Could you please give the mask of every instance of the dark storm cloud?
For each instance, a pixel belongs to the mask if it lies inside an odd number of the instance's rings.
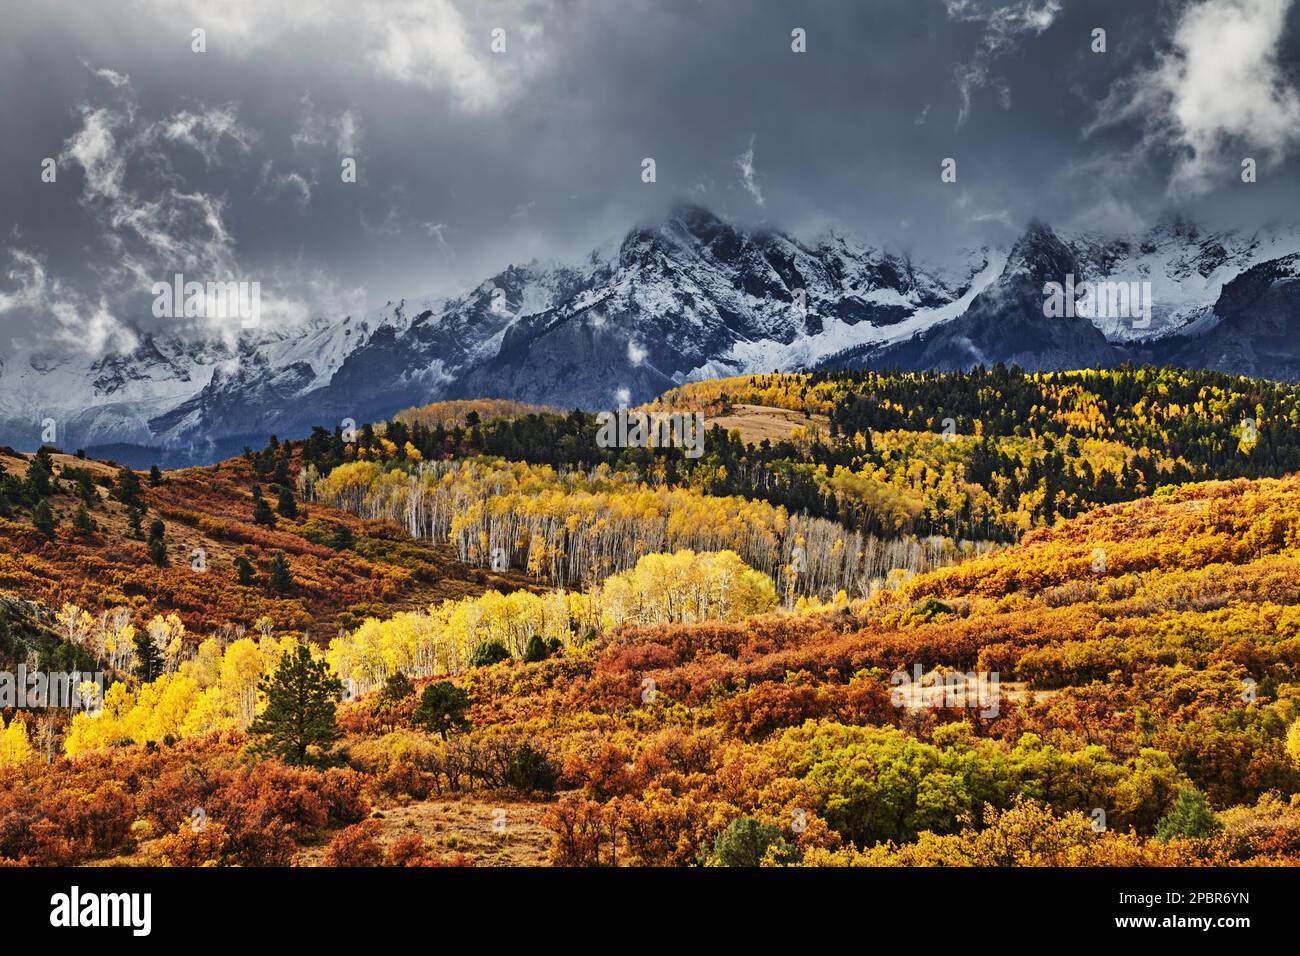
[[[1223,0],[1135,5],[1128,0],[806,0],[538,0],[512,3],[435,0],[134,2],[54,0],[6,12],[0,39],[0,249],[0,317],[10,335],[39,334],[97,348],[131,338],[125,327],[149,327],[149,285],[176,272],[262,281],[265,315],[277,323],[357,311],[392,298],[452,293],[521,258],[572,258],[685,198],[745,222],[805,232],[834,224],[876,242],[935,256],[955,246],[1010,240],[1031,216],[1073,227],[1134,228],[1172,207],[1212,220],[1293,214],[1295,190],[1297,18],[1290,0]],[[1237,175],[1243,155],[1259,159],[1261,181],[1246,188]],[[339,181],[344,156],[357,159],[358,183]],[[958,183],[940,183],[940,162],[957,159]],[[44,157],[57,159],[57,183],[39,182]],[[657,183],[640,181],[645,157],[656,160]],[[206,30],[207,53],[190,50],[194,28]],[[1106,29],[1107,52],[1092,52],[1093,29]],[[806,54],[790,49],[795,28],[806,31]],[[491,52],[496,28],[504,30],[505,52]]]

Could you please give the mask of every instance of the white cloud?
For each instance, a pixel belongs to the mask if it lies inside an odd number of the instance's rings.
[[[353,109],[346,109],[333,116],[325,115],[316,108],[309,94],[302,97],[303,107],[298,129],[289,137],[295,148],[322,148],[331,149],[339,156],[356,156],[360,138],[360,123]]]
[[[734,159],[734,164],[739,172],[742,184],[757,205],[761,207],[765,205],[765,199],[756,178],[756,171],[754,163],[754,153],[755,139],[752,135],[747,150]]]
[[[145,116],[127,86],[128,94],[121,106],[80,105],[81,125],[66,141],[58,160],[82,170],[82,203],[99,229],[103,255],[92,266],[103,277],[96,302],[66,291],[34,257],[16,260],[27,280],[14,291],[0,294],[0,311],[23,306],[54,317],[58,330],[69,330],[68,342],[91,351],[132,343],[136,337],[115,317],[110,302],[128,306],[151,294],[153,284],[181,273],[192,281],[259,281],[262,289],[262,321],[266,326],[290,326],[339,308],[342,301],[361,302],[356,290],[340,290],[331,278],[299,262],[280,266],[264,263],[252,271],[243,264],[227,220],[228,198],[185,180],[176,161],[178,152],[195,150],[209,169],[233,164],[238,175],[258,138],[243,125],[234,106],[196,106],[154,118]],[[275,194],[286,193],[301,206],[310,201],[313,183],[299,171],[279,171],[271,160],[262,160],[257,190]],[[238,326],[220,317],[183,320],[203,323],[203,330],[232,340],[240,334]],[[340,120],[327,127],[343,138],[356,137],[356,123]]]
[[[1138,122],[1144,131],[1135,153],[1142,157],[1154,151],[1172,153],[1175,157],[1169,184],[1171,194],[1198,194],[1236,174],[1245,155],[1273,165],[1287,157],[1300,141],[1300,98],[1279,65],[1279,46],[1291,0],[1205,0],[1185,10],[1175,26],[1169,49],[1159,54],[1155,66],[1116,86],[1099,107],[1096,120],[1084,130],[1086,136],[1099,129],[1129,122]]]
[[[182,110],[147,128],[146,136],[158,137],[190,147],[202,155],[207,165],[211,166],[220,163],[220,150],[223,144],[230,143],[240,152],[247,152],[256,136],[254,132],[240,124],[235,106],[228,104],[221,107],[210,108],[199,111]]]
[[[59,158],[63,161],[71,160],[81,166],[85,176],[85,190],[87,194],[112,199],[121,195],[125,164],[124,158],[118,149],[116,139],[117,127],[129,121],[129,116],[107,108],[94,109],[82,106],[82,127],[67,141]]]
[[[133,274],[138,282],[153,283],[161,273],[197,268],[213,278],[231,276],[235,271],[233,241],[223,221],[224,200],[197,190],[186,190],[174,175],[150,177],[151,186],[129,187],[124,183],[129,162],[144,162],[167,171],[172,169],[166,148],[180,144],[198,151],[209,166],[221,163],[220,146],[230,140],[240,153],[247,151],[254,135],[240,125],[233,106],[183,111],[152,121],[143,120],[133,99],[120,108],[81,105],[82,126],[66,141],[59,159],[79,166],[84,174],[83,203],[98,217],[120,259],[117,268]]]
[[[93,69],[89,64],[82,61],[85,66],[92,71],[94,75],[106,81],[115,88],[121,88],[130,84],[130,78],[129,74],[122,74],[107,68]]]
[[[333,122],[337,135],[336,142],[337,148],[342,155],[355,155],[359,141],[359,123],[353,111],[349,108],[338,115]]]
[[[380,73],[398,81],[433,88],[447,88],[460,106],[472,112],[496,105],[502,94],[500,78],[487,66],[488,36],[480,37],[477,44],[473,43],[464,19],[454,5],[446,0],[418,1],[397,4],[373,3],[366,6],[367,61]]]
[[[36,257],[22,250],[16,249],[8,249],[12,264],[6,276],[8,280],[17,286],[13,292],[0,291],[0,314],[32,306],[39,302],[45,288],[45,268],[43,263]]]
[[[494,110],[520,93],[545,60],[541,22],[522,21],[518,9],[496,22],[490,22],[491,13],[481,5],[459,5],[449,0],[373,0],[362,8],[367,63],[379,74],[390,79],[448,93],[454,106],[468,113]],[[491,52],[491,30],[499,25],[506,30],[506,53]],[[473,23],[462,13],[461,6],[474,13]]]
[[[362,286],[343,287],[334,276],[324,270],[299,263],[292,263],[284,267],[273,269],[263,284],[261,303],[262,325],[272,328],[285,328],[300,325],[314,318],[326,316],[336,319],[344,315],[359,315],[365,313],[366,291]],[[280,290],[293,290],[291,294],[283,294]]]
[[[292,170],[284,172],[277,172],[273,162],[269,160],[263,164],[261,189],[271,195],[286,194],[301,209],[311,202],[314,179],[310,180],[300,173]]]
[[[158,17],[168,20],[173,27],[182,29],[187,44],[191,28],[200,27],[207,31],[209,51],[220,51],[225,55],[248,56],[282,40],[285,34],[332,25],[351,5],[331,0],[295,0],[291,3],[276,3],[263,0],[221,0],[215,3],[210,0],[138,0],[142,5],[151,6]]]
[[[445,238],[445,233],[449,227],[446,223],[436,223],[431,221],[427,221],[422,224],[422,227],[431,238],[435,239],[440,249],[449,255],[454,257],[454,251]]]
[[[375,223],[368,219],[364,209],[358,210],[359,222],[364,232],[370,235],[385,236],[396,236],[401,235],[403,231],[398,210],[390,205],[386,209],[382,218]]]
[[[137,347],[138,339],[111,311],[105,298],[90,300],[49,275],[44,261],[33,253],[16,248],[6,250],[11,262],[5,278],[15,286],[11,292],[0,291],[0,314],[28,314],[48,319],[34,325],[34,334],[43,337],[42,344],[98,356],[109,350],[129,350]]]
[[[984,27],[975,55],[969,63],[959,64],[953,69],[961,101],[957,125],[959,129],[970,116],[972,93],[978,88],[991,87],[997,91],[1002,109],[1010,109],[1011,91],[1005,80],[993,72],[992,65],[996,58],[1015,49],[1026,34],[1039,35],[1052,25],[1062,8],[1062,0],[1016,0],[1010,3],[1003,0],[944,0],[948,16],[957,21],[979,23]]]
[[[161,28],[186,38],[195,26],[207,30],[208,51],[235,57],[263,56],[269,48],[299,42],[299,35],[318,32],[348,38],[348,48],[361,47],[366,68],[382,78],[447,93],[454,106],[469,113],[495,109],[522,93],[547,59],[543,20],[571,14],[551,9],[552,3],[535,0],[524,8],[515,0],[295,0],[290,3],[256,0],[136,0],[162,21]],[[507,51],[497,55],[491,51],[491,30],[498,27],[507,30]]]

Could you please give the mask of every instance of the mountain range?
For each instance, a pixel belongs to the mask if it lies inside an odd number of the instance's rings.
[[[596,410],[641,403],[687,380],[775,370],[861,368],[949,371],[1002,362],[1033,370],[1115,366],[1127,362],[1180,365],[1293,381],[1300,377],[1300,229],[1270,228],[1253,232],[1210,232],[1177,217],[1127,237],[1061,233],[1033,222],[1009,249],[979,248],[942,264],[924,263],[833,231],[807,242],[774,230],[746,231],[697,206],[685,206],[572,264],[515,264],[457,297],[390,303],[361,317],[319,318],[297,328],[244,330],[237,339],[141,334],[133,351],[88,357],[26,347],[0,360],[0,443],[28,450],[42,441],[42,422],[55,422],[55,444],[136,465],[184,465],[212,461],[264,443],[268,434],[303,435],[313,426],[379,420],[402,408],[442,399],[494,397]],[[1044,314],[1044,286],[1073,282],[1149,282],[1150,318]]]

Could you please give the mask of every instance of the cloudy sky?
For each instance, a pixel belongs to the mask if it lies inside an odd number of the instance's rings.
[[[17,338],[92,350],[126,346],[151,325],[149,287],[179,271],[198,280],[238,278],[262,282],[262,321],[288,323],[382,306],[386,300],[455,293],[515,260],[576,257],[684,199],[744,223],[810,235],[831,225],[926,258],[979,242],[1009,243],[1031,216],[1070,229],[1133,230],[1175,210],[1212,225],[1258,225],[1271,218],[1299,219],[1300,11],[1288,0],[376,0],[15,0],[0,17],[0,348]],[[1258,163],[1258,183],[1243,185],[1239,167],[1247,155]],[[957,183],[939,181],[944,158],[957,160]],[[357,182],[342,182],[343,159],[356,160]],[[641,181],[646,157],[656,160],[656,183]],[[795,29],[805,31],[806,53],[792,50]],[[1105,53],[1093,52],[1098,28],[1105,30]]]

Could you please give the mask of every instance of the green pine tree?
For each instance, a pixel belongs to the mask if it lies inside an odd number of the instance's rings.
[[[288,562],[283,552],[276,552],[272,559],[269,569],[269,582],[272,589],[280,593],[287,593],[293,590],[294,582]]]
[[[129,509],[136,506],[142,513],[145,509],[144,503],[141,497],[141,486],[138,476],[131,470],[125,467],[119,470],[115,488],[113,493],[118,500]]]
[[[95,523],[91,518],[87,510],[84,501],[78,505],[72,519],[72,525],[74,530],[78,535],[85,536],[93,533],[96,529]]]
[[[238,555],[233,562],[238,578],[239,585],[250,586],[256,582],[256,575],[254,566],[247,557],[243,555]]]
[[[380,701],[386,703],[397,703],[414,694],[414,687],[409,678],[403,672],[398,671],[387,679],[380,693]]]
[[[1181,838],[1198,838],[1210,836],[1222,829],[1223,825],[1209,806],[1204,794],[1193,788],[1185,788],[1179,791],[1174,808],[1158,822],[1156,829],[1156,838],[1163,842]]]
[[[76,480],[76,494],[88,508],[96,507],[99,503],[99,497],[89,472],[83,469],[78,472]]]
[[[445,740],[450,732],[468,727],[469,721],[465,714],[470,702],[466,692],[449,681],[441,681],[427,685],[412,716],[413,723],[440,734]]]
[[[128,506],[127,513],[127,518],[128,524],[132,537],[138,539],[143,538],[142,523],[144,515],[144,510],[140,507],[136,505]]]
[[[165,535],[165,525],[161,520],[155,519],[150,525],[147,542],[151,558],[155,564],[161,567],[165,567],[169,565]]]
[[[255,739],[250,749],[256,754],[276,756],[291,764],[300,765],[311,763],[310,748],[318,748],[323,758],[342,734],[336,723],[336,703],[342,691],[342,683],[331,674],[325,661],[314,658],[306,644],[299,644],[296,648],[283,656],[275,673],[269,678],[263,678],[259,686],[267,701],[265,709],[254,720],[248,731]]]
[[[547,642],[539,635],[536,634],[529,638],[524,650],[523,659],[524,663],[529,663],[538,662],[546,659],[549,655],[549,648]]]
[[[779,828],[751,817],[742,817],[735,820],[714,839],[713,856],[720,865],[730,867],[758,867],[770,848],[776,846],[779,859],[791,859],[796,853],[784,840]]]
[[[142,629],[135,634],[133,641],[136,654],[136,675],[142,683],[151,682],[161,675],[163,670],[163,659],[151,636],[147,631]]]
[[[253,503],[253,520],[255,524],[262,525],[274,528],[276,523],[274,512],[262,495],[260,485],[254,485],[252,489]]]
[[[42,498],[33,509],[32,522],[34,527],[49,537],[53,537],[58,523],[55,516],[46,500]]]
[[[471,667],[480,667],[487,666],[510,659],[510,652],[500,640],[491,639],[483,641],[476,645],[471,654],[469,663]]]
[[[278,496],[277,507],[276,509],[280,516],[288,519],[292,519],[298,517],[298,511],[295,499],[292,490],[287,487],[281,487]]]
[[[353,533],[349,526],[340,523],[335,525],[333,535],[329,543],[332,548],[339,551],[346,550],[351,550],[354,546],[355,541]]]
[[[51,453],[47,446],[41,446],[29,464],[26,479],[32,494],[38,497],[44,497],[54,493],[54,465]]]

